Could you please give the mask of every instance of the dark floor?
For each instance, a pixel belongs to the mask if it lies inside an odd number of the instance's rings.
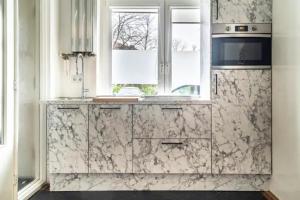
[[[31,198],[30,200],[267,200],[263,196],[261,192],[55,192],[41,191]]]
[[[34,180],[33,178],[18,178],[18,191],[20,191],[22,189]]]

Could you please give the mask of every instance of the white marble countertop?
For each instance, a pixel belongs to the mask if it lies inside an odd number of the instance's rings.
[[[177,104],[200,104],[207,105],[211,104],[211,100],[208,100],[197,97],[168,97],[160,96],[160,97],[140,98],[138,102],[95,102],[94,103],[93,98],[79,99],[81,98],[60,98],[41,100],[40,103],[43,104],[92,104],[128,104],[132,105],[137,104]]]

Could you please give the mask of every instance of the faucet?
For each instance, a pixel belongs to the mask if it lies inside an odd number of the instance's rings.
[[[86,95],[85,94],[90,90],[86,89],[85,88],[85,80],[84,65],[84,57],[82,53],[79,53],[76,58],[76,72],[78,76],[78,59],[80,58],[82,63],[81,68],[82,71],[81,76],[82,77],[81,80],[82,84],[81,93],[81,98],[84,99],[86,98]]]

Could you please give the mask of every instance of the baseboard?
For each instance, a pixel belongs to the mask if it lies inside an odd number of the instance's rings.
[[[263,195],[266,199],[267,200],[279,200],[279,198],[278,198],[270,191],[266,191],[262,193],[264,194]]]

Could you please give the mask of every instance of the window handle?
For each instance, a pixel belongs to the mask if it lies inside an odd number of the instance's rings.
[[[164,63],[161,63],[160,66],[160,71],[162,75],[164,73],[164,69],[165,67]]]
[[[218,74],[215,74],[215,95],[218,95]]]

